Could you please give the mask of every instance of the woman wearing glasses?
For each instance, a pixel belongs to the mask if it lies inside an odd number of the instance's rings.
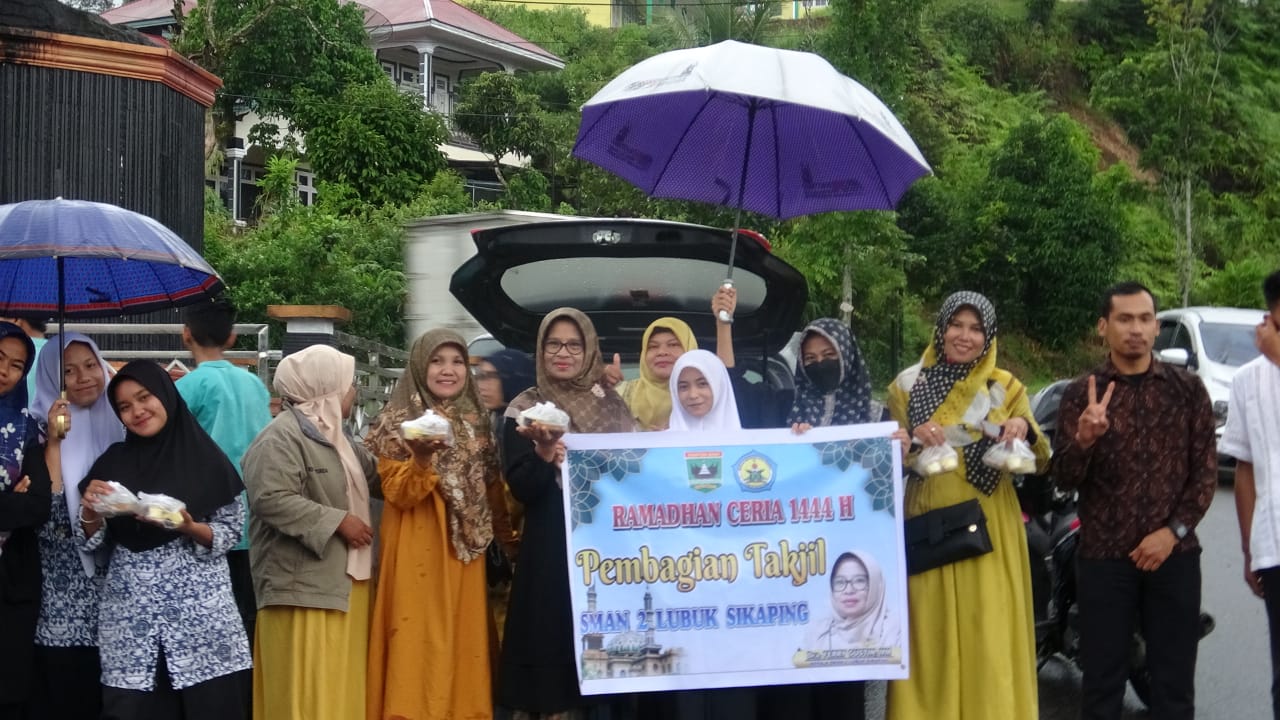
[[[862,552],[851,551],[840,554],[833,565],[830,578],[830,600],[832,611],[830,618],[820,619],[812,624],[804,649],[818,652],[870,648],[900,647],[900,625],[889,609],[885,594],[885,583],[879,566],[871,556]]]
[[[617,393],[601,384],[604,368],[594,327],[586,315],[569,307],[548,313],[539,328],[535,386],[521,393],[508,406],[504,429],[506,479],[514,497],[525,505],[524,533],[507,616],[498,681],[498,705],[515,712],[516,719],[577,717],[587,703],[579,694],[566,563],[566,539],[560,467],[565,455],[561,429],[552,430],[534,423],[529,427],[516,427],[518,414],[539,402],[550,401],[570,416],[569,430],[578,433],[627,432],[635,429],[630,410]]]

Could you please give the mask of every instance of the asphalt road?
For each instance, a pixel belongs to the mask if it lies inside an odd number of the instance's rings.
[[[1270,666],[1266,618],[1262,602],[1250,593],[1243,580],[1242,558],[1231,488],[1221,488],[1198,531],[1204,550],[1202,558],[1203,586],[1203,607],[1216,618],[1216,630],[1202,641],[1197,667],[1197,720],[1265,720],[1270,717],[1269,706]],[[1054,659],[1040,673],[1040,720],[1077,720],[1081,673],[1066,662]],[[873,683],[868,693],[868,720],[881,720],[884,714],[883,683]],[[1150,717],[1130,689],[1126,701],[1125,720]]]

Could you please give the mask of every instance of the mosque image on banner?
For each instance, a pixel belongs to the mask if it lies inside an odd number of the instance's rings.
[[[583,634],[582,673],[584,679],[641,677],[677,674],[682,672],[679,662],[681,653],[679,648],[664,650],[655,640],[653,627],[649,625],[644,632],[628,631],[617,634],[605,644],[604,633],[597,632]],[[592,585],[587,592],[588,612],[597,612],[597,593]],[[646,613],[653,613],[652,593],[646,589],[644,596],[644,606]]]

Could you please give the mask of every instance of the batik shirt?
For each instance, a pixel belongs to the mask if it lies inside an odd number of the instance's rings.
[[[141,691],[153,691],[159,651],[162,647],[173,688],[181,689],[252,667],[251,655],[244,628],[232,596],[226,553],[240,540],[245,510],[239,497],[205,520],[213,530],[212,547],[206,548],[185,537],[137,554],[119,545],[114,548],[100,602],[99,644],[104,686]],[[109,539],[105,526],[84,544],[85,550],[95,550]]]
[[[85,572],[78,550],[80,543],[69,516],[64,494],[59,492],[52,494],[52,505],[49,519],[38,533],[42,572],[42,586],[41,607],[36,633],[36,644],[47,647],[97,646],[98,607],[99,594],[105,577],[105,568],[100,568],[94,577],[89,577]]]
[[[1053,469],[1054,482],[1063,489],[1080,489],[1081,556],[1090,559],[1124,559],[1150,534],[1176,522],[1191,530],[1176,548],[1185,552],[1200,547],[1194,530],[1212,501],[1217,485],[1215,425],[1208,393],[1200,379],[1185,370],[1153,360],[1149,372],[1136,376],[1121,375],[1110,361],[1093,371],[1097,395],[1102,395],[1110,382],[1116,383],[1107,411],[1109,429],[1087,450],[1074,442],[1080,416],[1088,404],[1087,375],[1077,379],[1065,390],[1061,401]]]

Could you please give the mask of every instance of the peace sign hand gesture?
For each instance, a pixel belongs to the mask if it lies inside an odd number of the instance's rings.
[[[1090,448],[1109,428],[1109,420],[1107,416],[1107,410],[1115,385],[1114,381],[1110,382],[1101,398],[1098,397],[1095,377],[1090,375],[1087,382],[1088,403],[1079,417],[1075,437],[1076,444],[1085,449]]]

